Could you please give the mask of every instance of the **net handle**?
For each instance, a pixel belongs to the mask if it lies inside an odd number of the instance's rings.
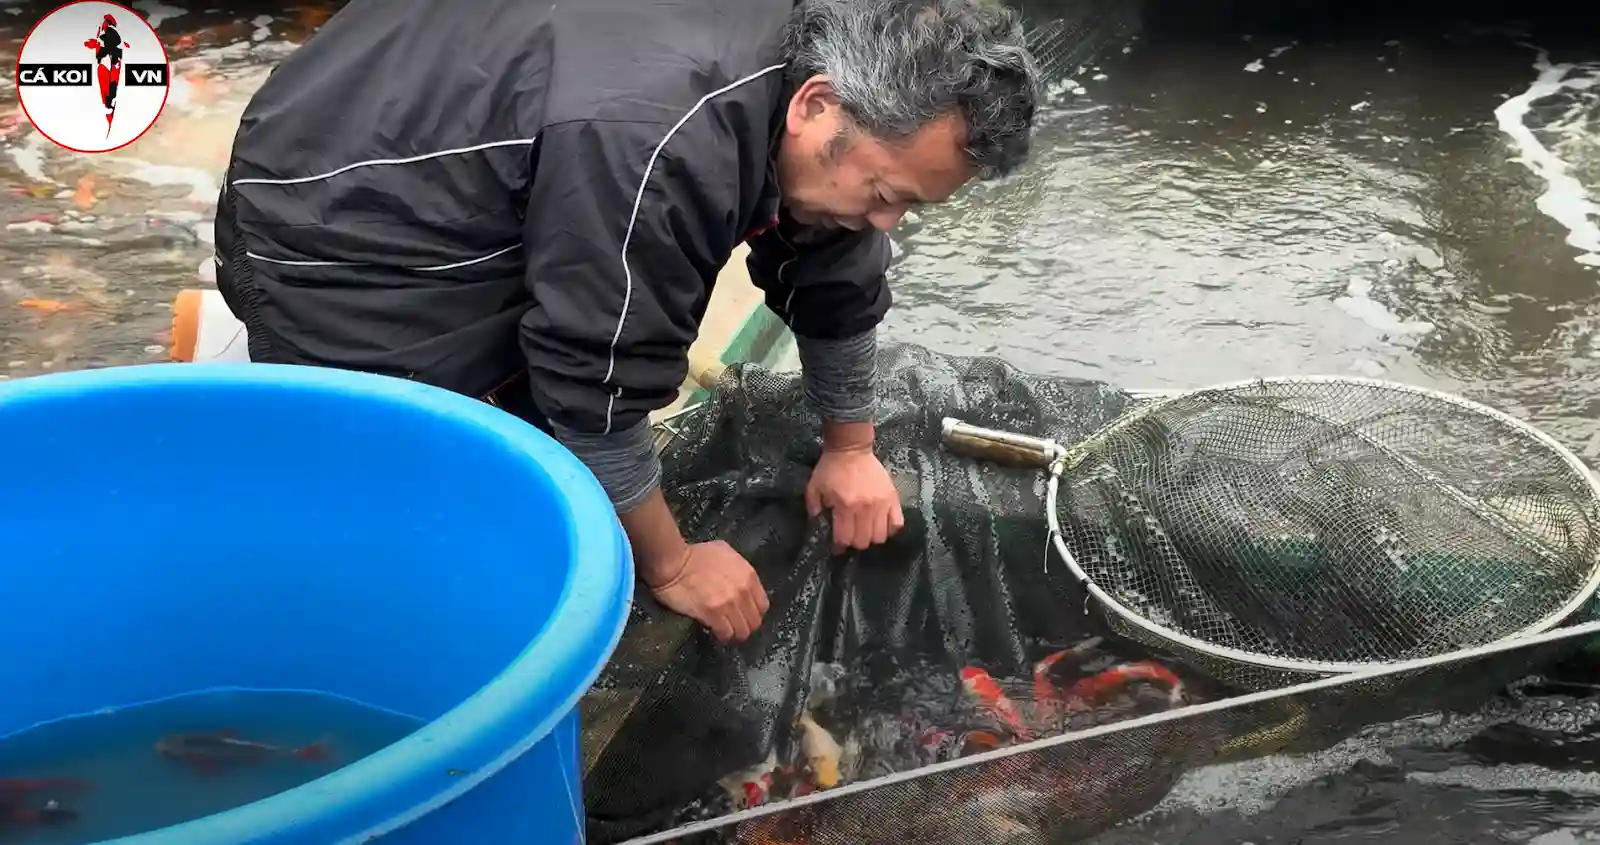
[[[941,425],[941,444],[953,454],[1019,468],[1046,470],[1066,453],[1065,448],[1053,440],[973,425],[955,418],[945,417]]]
[[[1043,471],[1046,479],[1045,518],[1050,544],[1067,565],[1073,576],[1093,597],[1105,603],[1119,613],[1126,616],[1120,605],[1091,580],[1066,544],[1058,518],[1058,502],[1061,477],[1072,457],[1072,452],[1054,440],[973,425],[955,418],[945,417],[941,426],[941,442],[951,454],[1010,466]],[[1134,616],[1136,624],[1148,624]],[[1048,572],[1048,550],[1044,569]]]

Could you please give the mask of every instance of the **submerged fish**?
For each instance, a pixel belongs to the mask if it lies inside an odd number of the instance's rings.
[[[1032,679],[1032,700],[1022,706],[1008,697],[995,679],[982,669],[970,666],[961,670],[961,678],[968,695],[977,700],[984,715],[997,720],[1010,737],[1000,736],[988,731],[972,731],[961,738],[961,756],[995,749],[1015,741],[1026,742],[1043,735],[1051,735],[1069,727],[1069,716],[1098,708],[1111,698],[1139,682],[1148,682],[1165,689],[1168,707],[1179,707],[1189,699],[1183,681],[1167,667],[1150,660],[1127,661],[1096,672],[1088,658],[1102,641],[1097,636],[1047,656],[1035,664]],[[1058,671],[1069,666],[1089,673],[1064,686],[1057,678]]]
[[[20,793],[85,789],[89,786],[89,782],[81,779],[67,778],[46,778],[36,779],[0,778],[0,798],[10,797]]]
[[[830,733],[813,719],[809,712],[802,714],[799,720],[801,731],[801,750],[818,788],[827,789],[836,786],[841,780],[840,762],[843,755],[843,749]]]
[[[1035,664],[1033,679],[1034,689],[1033,693],[1035,706],[1052,706],[1059,703],[1062,695],[1052,677],[1058,666],[1082,662],[1084,658],[1098,648],[1104,639],[1100,637],[1091,637],[1075,645],[1049,655]]]
[[[745,770],[731,774],[721,779],[720,783],[733,801],[736,808],[743,809],[759,806],[766,803],[771,796],[774,785],[774,775],[779,768],[775,754],[769,754],[767,759]]]
[[[36,825],[62,823],[79,817],[76,811],[63,807],[55,800],[48,801],[41,807],[35,808],[22,805],[9,798],[0,798],[0,829],[16,825]]]
[[[311,761],[325,760],[327,756],[326,741],[320,741],[304,747],[292,748],[238,738],[231,729],[211,732],[178,733],[166,736],[156,743],[155,750],[161,755],[193,764],[198,767],[209,769],[224,763],[251,763],[276,758],[294,758]]]
[[[1025,741],[1031,737],[1031,732],[1024,716],[1020,710],[1003,691],[993,677],[985,670],[970,666],[962,669],[960,675],[964,688],[969,695],[975,699],[984,711],[998,719],[1014,736]]]
[[[962,757],[995,750],[1009,744],[1005,738],[991,731],[983,730],[973,730],[961,735],[958,747]]]
[[[1064,697],[1068,701],[1079,701],[1090,706],[1098,706],[1111,696],[1137,682],[1144,681],[1152,682],[1167,689],[1168,704],[1172,707],[1180,706],[1186,699],[1186,689],[1181,679],[1167,667],[1150,660],[1143,660],[1115,666],[1097,674],[1078,681],[1067,690]]]

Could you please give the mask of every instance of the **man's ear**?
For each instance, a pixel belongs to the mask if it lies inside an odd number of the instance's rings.
[[[796,89],[789,102],[786,117],[786,128],[791,133],[797,133],[804,126],[823,117],[829,110],[838,106],[838,99],[832,87],[830,78],[825,74],[816,74],[807,79]]]

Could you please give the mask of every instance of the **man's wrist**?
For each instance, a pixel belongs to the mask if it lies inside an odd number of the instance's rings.
[[[681,532],[660,488],[661,466],[653,447],[653,436],[646,419],[632,426],[605,434],[582,433],[551,422],[557,438],[589,467],[611,499],[628,538],[638,576],[655,592],[672,586],[686,571],[691,549]]]
[[[692,547],[686,542],[680,541],[674,549],[664,552],[658,550],[656,559],[640,566],[640,579],[653,591],[660,591],[671,587],[679,581],[686,570]]]
[[[653,590],[660,590],[670,586],[681,577],[687,566],[691,547],[682,534],[659,488],[653,488],[636,506],[618,515],[628,537],[640,578]]]
[[[829,453],[854,452],[871,452],[875,444],[875,424],[869,421],[836,421],[824,420],[822,428],[823,451]]]

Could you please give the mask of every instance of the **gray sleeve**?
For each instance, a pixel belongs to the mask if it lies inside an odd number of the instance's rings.
[[[876,397],[875,391],[877,354],[875,328],[851,336],[837,339],[825,339],[795,335],[802,369],[802,383],[807,402],[825,420],[832,422],[869,422],[874,420]]]
[[[647,418],[628,428],[604,434],[582,433],[552,422],[557,440],[578,457],[598,479],[619,513],[625,513],[640,505],[661,482],[661,464],[653,446],[654,435]]]

